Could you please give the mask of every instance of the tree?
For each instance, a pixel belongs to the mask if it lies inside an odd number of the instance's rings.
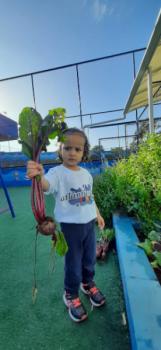
[[[91,161],[104,159],[104,149],[102,145],[98,146],[100,145],[97,145],[93,147],[92,148],[90,151],[89,156],[89,160],[91,160]]]

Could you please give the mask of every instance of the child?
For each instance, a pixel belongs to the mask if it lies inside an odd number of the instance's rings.
[[[78,293],[80,287],[83,292],[88,295],[92,304],[97,307],[102,306],[105,302],[105,297],[96,286],[93,280],[95,272],[94,271],[96,255],[95,221],[96,217],[101,230],[105,226],[104,220],[101,216],[93,198],[92,189],[93,182],[92,177],[88,171],[80,167],[79,163],[87,158],[89,147],[88,141],[84,132],[76,128],[69,128],[64,131],[65,140],[60,146],[60,156],[63,164],[50,169],[45,176],[42,165],[32,161],[28,161],[27,172],[28,177],[31,178],[39,174],[41,179],[43,190],[46,194],[54,194],[56,203],[54,213],[56,221],[60,223],[61,227],[68,245],[68,251],[65,257],[65,265],[64,292],[63,299],[65,304],[68,308],[71,319],[77,322],[83,321],[88,317],[85,309],[79,298]]]

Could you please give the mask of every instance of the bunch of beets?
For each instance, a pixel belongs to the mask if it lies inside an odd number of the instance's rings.
[[[63,140],[63,131],[68,127],[64,121],[65,115],[65,109],[61,108],[54,109],[50,110],[47,116],[43,119],[39,113],[33,108],[29,107],[25,107],[21,112],[19,116],[19,141],[22,145],[22,152],[30,159],[36,162],[40,163],[40,155],[42,151],[46,151],[49,144],[50,144],[49,139],[53,139],[57,136],[60,141]],[[58,229],[57,231],[57,226],[52,217],[46,215],[45,210],[45,203],[44,196],[41,181],[39,174],[32,179],[31,200],[32,210],[35,218],[37,222],[36,231],[44,235],[51,235],[59,254],[64,255],[67,249],[67,248],[63,234]]]

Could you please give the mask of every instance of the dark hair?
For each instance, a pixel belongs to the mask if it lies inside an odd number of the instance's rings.
[[[89,144],[88,139],[84,131],[80,129],[73,127],[75,128],[70,128],[66,129],[62,132],[64,136],[65,135],[69,135],[78,134],[83,137],[85,141],[84,149],[83,158],[82,156],[82,161],[86,161],[88,160],[89,150],[89,146],[90,148]],[[59,152],[59,157],[62,161],[62,158]]]

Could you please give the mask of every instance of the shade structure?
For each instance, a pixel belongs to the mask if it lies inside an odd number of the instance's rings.
[[[150,72],[152,80],[152,85],[151,87],[152,91],[153,103],[161,101],[161,10],[160,10],[156,23],[144,56],[142,61],[137,75],[133,85],[128,99],[126,105],[124,109],[124,114],[130,112],[139,108],[147,106],[149,104],[148,93],[148,85],[147,81],[149,72]]]
[[[14,140],[18,139],[18,129],[17,122],[7,117],[2,114],[0,114],[0,141],[7,141]]]

